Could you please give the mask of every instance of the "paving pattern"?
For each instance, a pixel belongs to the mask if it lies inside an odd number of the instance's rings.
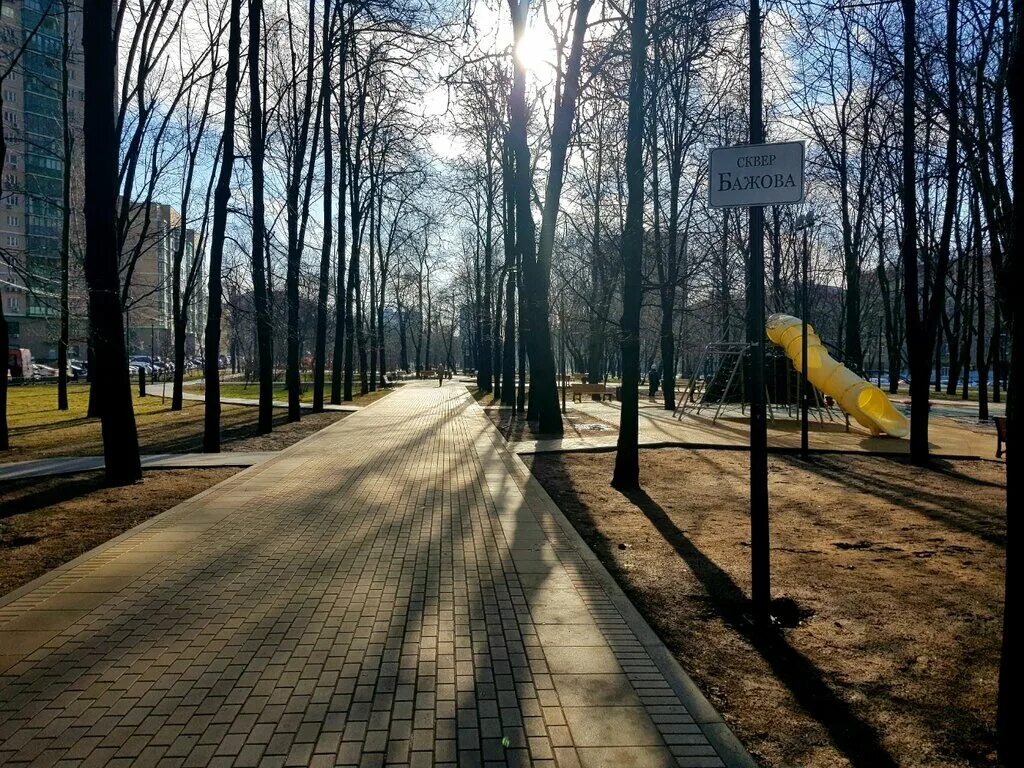
[[[0,765],[582,766],[586,768],[753,765],[745,753],[575,535],[543,491],[504,443],[462,385],[412,384],[198,496],[0,601]]]

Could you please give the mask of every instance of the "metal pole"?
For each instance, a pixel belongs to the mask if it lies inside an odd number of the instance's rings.
[[[801,457],[807,459],[809,454],[808,416],[809,412],[810,384],[808,378],[808,329],[809,325],[808,316],[809,309],[808,288],[809,255],[808,236],[809,220],[805,220],[803,232],[802,296],[802,329],[801,352],[802,367],[801,388]]]
[[[561,364],[561,377],[562,381],[561,394],[561,410],[564,415],[566,412],[566,393],[567,381],[565,351],[565,319],[564,294],[560,299],[559,335]]]
[[[877,381],[877,385],[880,389],[882,385],[881,379],[882,355],[882,336],[883,332],[882,327],[882,321],[880,317],[879,322],[878,339],[877,366],[878,364]]]
[[[763,207],[751,206],[749,210],[750,230],[750,254],[747,340],[750,347],[750,477],[752,598],[755,621],[766,624],[770,621],[770,572],[767,433],[764,375],[764,341],[765,337]],[[750,60],[750,144],[759,144],[764,142],[762,119],[761,25],[759,0],[750,0],[749,20]]]

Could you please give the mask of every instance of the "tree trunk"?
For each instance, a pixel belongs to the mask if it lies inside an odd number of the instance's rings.
[[[643,218],[644,170],[643,150],[645,71],[647,37],[646,22],[647,0],[634,0],[631,24],[631,72],[629,90],[625,169],[628,194],[625,224],[621,246],[621,256],[624,270],[621,331],[622,376],[622,400],[620,424],[612,486],[619,490],[639,489],[638,417],[639,355],[640,316],[642,299]]]
[[[102,397],[101,414],[106,479],[109,485],[127,485],[141,479],[141,468],[121,310],[115,213],[118,193],[118,158],[120,145],[115,122],[115,97],[117,62],[117,45],[113,35],[113,4],[99,0],[84,0],[83,8],[85,184],[85,203],[86,245],[85,272],[89,297],[89,314],[93,345],[92,388]]]
[[[9,327],[1,301],[0,303],[0,348],[4,355],[2,369],[0,369],[0,451],[5,451],[9,449],[9,429],[7,413],[8,409],[8,388],[7,375],[8,371]],[[5,160],[5,152],[0,152],[0,164]]]
[[[536,414],[540,433],[561,435],[563,431],[550,327],[550,275],[555,229],[560,202],[567,153],[579,90],[582,49],[592,0],[578,0],[569,55],[567,59],[562,91],[557,101],[552,124],[550,160],[542,213],[540,239],[537,244],[530,197],[532,192],[530,154],[527,136],[526,67],[519,57],[515,57],[513,85],[510,96],[510,135],[515,158],[516,243],[523,265],[527,307],[531,320],[531,329],[527,339],[530,361],[530,410]],[[529,3],[522,0],[512,10],[514,40],[518,43],[525,32]]]
[[[262,49],[261,34],[263,22],[263,0],[249,0],[249,28],[248,51],[250,102],[250,144],[253,194],[252,205],[252,243],[251,254],[259,381],[258,434],[269,434],[273,427],[273,324],[268,295],[266,262],[264,258],[265,244],[265,171],[264,167],[266,139],[260,69]]]
[[[313,382],[313,412],[321,412],[324,408],[324,396],[326,361],[327,305],[329,291],[330,267],[333,243],[332,238],[333,152],[331,126],[331,99],[330,66],[332,58],[331,13],[332,0],[324,0],[323,18],[322,22],[323,52],[321,83],[321,97],[323,101],[324,159],[323,214],[323,227],[324,231],[321,253],[318,293]]]
[[[978,374],[978,421],[989,421],[988,364],[988,351],[986,341],[986,308],[985,261],[980,204],[977,193],[972,198],[971,212],[974,232],[975,284],[977,312],[976,366]]]
[[[240,0],[230,0],[229,32],[225,89],[225,108],[222,157],[214,198],[208,285],[208,308],[204,348],[205,419],[203,445],[204,452],[220,452],[220,391],[219,370],[222,306],[222,266],[230,191],[234,160],[234,135],[241,46],[240,17]]]
[[[506,314],[504,320],[504,327],[501,370],[501,405],[512,407],[516,405],[515,367],[517,343],[515,322],[517,305],[516,299],[517,261],[515,238],[515,206],[512,188],[514,173],[514,157],[507,137],[503,147],[502,178],[504,221],[503,239],[505,263],[505,296]]]
[[[901,246],[904,275],[903,289],[905,306],[906,338],[910,366],[911,424],[910,455],[914,464],[923,465],[928,461],[928,423],[929,373],[933,348],[923,326],[919,304],[920,296],[917,251],[917,216],[915,150],[915,87],[916,0],[901,0],[903,12],[903,29],[902,170],[903,241]]]
[[[1016,602],[1020,594],[1020,574],[1015,559],[1019,546],[1020,522],[1011,510],[1024,508],[1024,493],[1018,451],[1009,451],[1006,457],[1007,478],[1006,555],[1002,645],[997,703],[997,744],[1000,761],[1007,766],[1020,764],[1021,760],[1020,734],[1016,732],[1020,717],[1012,714],[1018,710],[1015,702],[1020,676],[1020,659],[1016,618]],[[1024,22],[1024,2],[1013,0],[1012,54],[1007,87],[1013,129],[1012,140],[1013,197],[1015,204],[1012,219],[1012,247],[1009,252],[1004,275],[997,276],[1007,281],[1001,291],[1006,294],[1018,289],[1024,277],[1021,267],[1021,250],[1024,246],[1024,216],[1019,208],[1024,198]],[[1012,336],[1009,360],[1011,368],[1007,407],[1007,433],[1019,434],[1021,408],[1024,408],[1024,323],[1017,310],[1008,318]]]
[[[309,42],[305,72],[305,83],[301,111],[298,117],[297,135],[287,182],[286,196],[288,240],[286,271],[287,336],[286,379],[288,406],[288,422],[298,422],[301,418],[301,360],[299,318],[299,276],[304,245],[303,235],[310,196],[308,191],[302,199],[303,175],[312,109],[312,99],[314,75],[314,24],[316,4],[315,0],[310,0],[308,6],[308,18]],[[317,127],[314,131],[313,157],[321,115],[319,103],[317,109]],[[311,182],[312,174],[311,169],[307,177]]]
[[[339,124],[338,149],[339,154],[338,203],[338,234],[335,294],[335,331],[332,367],[331,404],[340,405],[343,398],[343,387],[347,314],[346,259],[346,204],[348,169],[348,119],[346,95],[346,71],[348,48],[346,33],[348,22],[343,19],[341,23],[341,37],[338,42],[339,48],[339,95],[338,102]]]
[[[72,135],[69,112],[69,59],[71,51],[70,39],[70,3],[63,2],[61,105],[63,146],[62,199],[62,216],[60,260],[60,332],[58,343],[58,410],[65,411],[69,409],[67,386],[69,337],[70,333],[70,293],[71,199],[72,169],[73,165],[72,148]],[[0,370],[0,374],[6,379],[6,372]],[[0,350],[6,350],[6,345],[0,345]]]

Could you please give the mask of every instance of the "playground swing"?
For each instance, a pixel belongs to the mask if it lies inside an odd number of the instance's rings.
[[[745,382],[743,367],[749,344],[741,342],[719,342],[706,345],[695,369],[695,375],[690,377],[685,394],[678,402],[673,414],[678,421],[688,412],[698,415],[706,408],[715,408],[711,423],[715,423],[727,407],[739,405],[741,414],[745,414],[748,400],[744,392]],[[784,406],[789,417],[799,410],[799,376],[784,355],[773,350],[768,355],[765,382],[765,397],[769,420],[774,421],[775,413],[773,406]],[[812,400],[811,407],[822,426],[826,418],[831,422],[838,420],[834,406],[817,388],[811,385]]]

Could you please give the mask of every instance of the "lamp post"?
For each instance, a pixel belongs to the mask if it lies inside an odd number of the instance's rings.
[[[564,415],[566,412],[566,395],[567,381],[565,341],[566,326],[564,296],[564,289],[560,292],[559,305],[559,337],[561,368],[561,410]]]
[[[809,457],[809,411],[810,385],[808,379],[808,313],[809,309],[808,288],[809,256],[809,231],[814,224],[814,211],[809,211],[797,217],[795,229],[802,232],[802,275],[801,298],[802,331],[801,344],[801,376],[799,382],[801,421],[801,457],[805,459]]]
[[[882,323],[882,319],[880,317],[879,319],[877,355],[877,363],[878,367],[877,374],[877,385],[880,389],[882,385],[881,379],[883,335]]]

